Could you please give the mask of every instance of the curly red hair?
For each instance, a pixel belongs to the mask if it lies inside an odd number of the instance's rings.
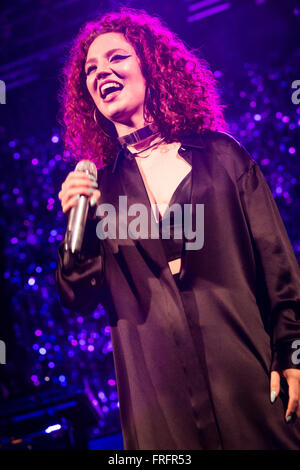
[[[94,120],[95,105],[87,89],[84,68],[86,58],[90,45],[99,35],[110,32],[122,33],[127,41],[133,46],[140,61],[143,75],[150,93],[146,93],[144,108],[145,122],[154,121],[161,135],[165,137],[166,142],[180,141],[180,136],[206,129],[213,130],[227,130],[223,114],[224,105],[220,105],[215,78],[205,59],[198,57],[195,51],[189,50],[178,36],[170,31],[159,18],[151,16],[144,11],[123,7],[117,12],[108,13],[98,19],[84,25],[75,40],[63,69],[63,86],[60,94],[62,118],[61,122],[65,130],[64,136],[65,150],[76,160],[84,158],[92,160],[100,168],[110,163],[120,148],[117,140],[114,126],[97,111],[98,123]],[[106,134],[114,135],[113,139]]]

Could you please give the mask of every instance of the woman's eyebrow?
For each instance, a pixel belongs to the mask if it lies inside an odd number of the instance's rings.
[[[121,48],[114,48],[116,49],[112,49],[106,52],[105,57],[107,57],[113,53],[117,51],[122,51],[126,53],[128,53],[128,52]],[[84,64],[86,65],[90,63],[94,63],[98,61],[97,60],[96,58],[91,58]]]

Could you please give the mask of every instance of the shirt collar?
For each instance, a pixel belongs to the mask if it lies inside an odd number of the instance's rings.
[[[180,139],[181,146],[177,152],[184,158],[192,165],[192,159],[191,152],[187,151],[193,148],[202,148],[203,146],[202,138],[200,134],[192,134],[185,136]],[[112,168],[112,173],[114,173],[118,164],[123,157],[130,159],[134,158],[126,148],[126,145],[120,149],[115,158]]]

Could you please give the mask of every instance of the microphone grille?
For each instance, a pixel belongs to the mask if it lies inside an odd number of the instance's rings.
[[[97,178],[97,170],[96,166],[92,161],[86,160],[80,160],[82,161],[78,162],[75,168],[75,171],[83,171],[94,177],[96,180]]]

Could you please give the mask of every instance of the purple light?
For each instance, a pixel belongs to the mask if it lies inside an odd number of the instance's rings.
[[[266,165],[270,164],[270,160],[267,158],[265,158],[261,160],[261,164],[265,166]]]
[[[35,245],[36,244],[38,240],[36,236],[33,234],[29,234],[27,238],[27,243],[33,245]]]
[[[16,141],[12,140],[14,141],[10,141],[8,144],[8,145],[10,148],[14,148],[16,145]]]
[[[108,381],[108,385],[113,386],[115,386],[116,383],[114,379],[109,379]]]
[[[214,72],[214,76],[217,78],[221,77],[222,75],[223,77],[223,73],[221,71],[217,70]]]
[[[33,349],[34,350],[38,350],[39,349],[39,345],[35,343],[35,345],[34,343],[32,347]]]
[[[282,122],[286,123],[290,121],[290,117],[286,115],[282,117]]]
[[[78,343],[76,339],[73,339],[71,342],[72,346],[76,346]]]
[[[18,243],[18,241],[19,241],[17,237],[12,237],[10,241],[12,245],[14,245]]]
[[[51,139],[52,142],[54,143],[58,143],[59,141],[59,137],[57,135],[53,135]]]
[[[260,114],[255,114],[254,117],[255,121],[261,121],[262,118]]]
[[[210,8],[206,9],[205,10],[192,15],[187,17],[187,22],[193,22],[209,16],[212,15],[219,13],[230,8],[231,8],[231,3],[227,3],[229,2]],[[192,11],[191,7],[189,11]]]
[[[52,433],[53,432],[61,429],[61,425],[59,424],[54,424],[56,425],[52,425],[46,428],[44,432],[48,434]]]
[[[106,336],[110,335],[110,326],[106,326],[104,329],[104,333]]]
[[[38,266],[37,266],[35,270],[36,270],[37,273],[41,273],[42,271],[42,267]]]
[[[77,323],[83,323],[84,322],[84,318],[82,316],[78,316],[77,319]]]
[[[280,195],[281,193],[282,195],[282,187],[280,186],[279,185],[276,189],[276,194]]]
[[[47,353],[46,349],[42,347],[42,348],[39,349],[39,353],[42,355],[45,355]]]
[[[106,354],[112,351],[112,344],[111,340],[109,341],[108,341],[104,347],[102,349],[102,353],[105,354]]]
[[[95,348],[94,347],[93,345],[89,345],[87,349],[88,349],[89,352],[93,352]]]
[[[66,381],[66,377],[64,375],[60,375],[59,378],[58,378],[61,383]]]
[[[37,375],[33,375],[32,374],[31,379],[33,382],[38,381],[38,376]]]
[[[286,149],[286,147],[284,143],[281,143],[279,147],[281,152],[284,152]]]
[[[33,286],[35,283],[35,278],[34,277],[30,277],[28,281],[28,285]]]
[[[39,330],[36,330],[34,334],[36,335],[34,336],[38,336],[38,337],[42,335],[42,330],[38,329]]]
[[[281,112],[277,112],[275,115],[275,116],[277,119],[281,119],[282,115],[282,113]]]
[[[38,166],[39,160],[37,158],[33,158],[32,161],[32,165],[36,166],[37,164]]]
[[[295,154],[296,153],[296,149],[294,147],[290,147],[288,150],[289,153],[291,154]]]
[[[256,107],[256,102],[255,101],[251,101],[250,103],[250,107],[252,108]]]
[[[21,156],[20,153],[16,152],[13,154],[13,158],[17,160],[18,158],[19,160]]]
[[[99,391],[98,394],[99,399],[103,402],[104,402],[104,403],[108,401],[108,400],[104,392],[103,391]]]
[[[55,367],[55,363],[51,361],[51,362],[48,363],[48,367],[51,369],[53,369]]]

